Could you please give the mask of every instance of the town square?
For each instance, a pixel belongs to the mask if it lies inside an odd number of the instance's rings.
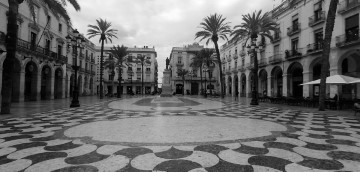
[[[40,172],[44,171],[71,172],[89,171],[158,172],[295,172],[360,171],[360,51],[359,26],[360,0],[281,0],[263,1],[167,0],[135,1],[119,0],[94,1],[73,0],[0,0],[0,103],[0,172],[29,171]]]

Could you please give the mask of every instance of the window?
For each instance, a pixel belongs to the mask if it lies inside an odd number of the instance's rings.
[[[297,52],[298,48],[298,38],[294,38],[296,39],[292,39],[291,42],[291,50],[295,52]]]
[[[357,14],[350,17],[346,18],[345,22],[345,26],[346,42],[354,41],[359,39],[359,14]]]
[[[82,60],[80,60],[80,64],[79,65],[81,69],[82,67]]]
[[[31,41],[30,39],[31,47],[32,48],[30,49],[35,50],[36,46],[36,40],[37,34],[33,32],[31,32],[31,39],[30,37]]]
[[[137,75],[137,80],[141,80],[141,75]]]
[[[146,71],[149,72],[152,70],[150,68],[146,68]]]
[[[58,45],[57,52],[59,57],[61,57],[62,53],[62,46],[60,45]]]
[[[237,68],[237,60],[235,60],[235,68]]]
[[[299,28],[298,14],[297,14],[293,16],[292,17],[292,21],[293,31],[297,31]]]
[[[38,23],[38,19],[39,7],[38,8],[35,4],[34,9],[34,17],[36,22]]]
[[[128,71],[132,71],[132,67],[128,67]]]
[[[86,55],[86,59],[88,56],[88,50],[85,51]]]
[[[141,68],[137,68],[137,71],[141,71]]]
[[[323,37],[323,33],[322,29],[320,29],[316,31],[315,32],[314,38],[315,40],[314,48],[315,50],[322,49]]]
[[[276,55],[281,53],[279,53],[280,51],[280,45],[275,45],[274,48],[274,54]]]
[[[315,19],[314,17],[315,21],[319,21],[317,20],[321,19],[322,11],[322,1],[320,1],[314,4],[314,11]]]
[[[58,31],[61,32],[62,32],[62,24],[60,22],[58,26]]]
[[[46,39],[45,44],[45,54],[48,55],[50,54],[50,40]]]
[[[180,55],[178,58],[178,63],[182,63],[182,57]]]
[[[235,49],[235,53],[237,56],[237,46]]]
[[[51,27],[51,16],[49,14],[47,17],[47,26],[46,24],[47,28],[49,28]]]
[[[89,69],[88,68],[88,63],[85,63],[85,70]]]

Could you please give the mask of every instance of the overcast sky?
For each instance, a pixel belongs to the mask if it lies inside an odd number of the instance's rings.
[[[251,13],[256,10],[270,11],[275,6],[279,4],[281,0],[90,0],[77,0],[81,7],[81,11],[76,13],[71,6],[66,7],[71,17],[73,27],[77,29],[82,33],[86,33],[88,24],[96,24],[96,19],[100,18],[105,19],[113,24],[113,28],[118,30],[117,35],[118,39],[114,39],[113,43],[105,46],[120,45],[124,45],[128,47],[141,46],[155,47],[157,54],[157,59],[159,66],[159,82],[162,82],[162,73],[165,68],[165,60],[170,54],[172,47],[180,47],[199,41],[194,39],[195,33],[200,30],[198,27],[203,18],[215,13],[221,14],[226,17],[231,26],[237,25],[241,23],[241,15]],[[99,36],[90,40],[99,46]],[[208,47],[214,47],[212,43],[209,43]],[[218,45],[222,45],[225,41],[221,41]],[[200,42],[200,44],[205,44],[205,42]]]

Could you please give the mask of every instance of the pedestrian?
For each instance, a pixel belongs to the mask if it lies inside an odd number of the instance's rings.
[[[238,99],[239,92],[237,90],[235,93],[235,101],[239,100]]]

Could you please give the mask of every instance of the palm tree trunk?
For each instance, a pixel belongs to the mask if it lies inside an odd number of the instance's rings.
[[[104,47],[104,43],[103,34],[101,37],[101,50],[100,65],[100,99],[103,99],[104,96],[103,91],[103,62],[104,60],[103,55]]]
[[[119,81],[118,85],[117,94],[117,98],[121,98],[122,91],[121,87],[122,75],[121,66],[120,64],[118,75],[119,75],[118,78],[118,83]]]
[[[257,52],[254,48],[253,53],[254,62],[253,73],[253,78],[252,95],[252,99],[250,104],[253,105],[259,105],[258,100],[258,65]],[[254,35],[251,39],[251,41],[253,45],[257,43],[256,42],[257,34],[256,36]]]
[[[325,110],[325,106],[326,86],[326,80],[327,74],[329,70],[329,61],[330,47],[332,34],[335,22],[335,18],[336,14],[337,6],[339,0],[331,0],[329,7],[326,24],[324,41],[323,42],[323,52],[322,56],[323,62],[321,68],[320,92],[319,99],[319,111],[323,111]]]
[[[220,54],[218,46],[217,41],[213,41],[214,43],[217,56],[217,60],[219,68],[220,82],[220,90],[221,98],[224,98],[224,89],[223,87],[224,83],[222,69],[221,65],[221,61]]]
[[[144,79],[143,74],[144,74],[143,71],[143,66],[144,62],[142,62],[142,85],[141,94],[144,95],[143,93],[144,89],[144,82],[143,77]]]
[[[200,67],[200,77],[201,91],[204,91],[203,90],[203,86],[202,73],[202,64]],[[202,92],[199,93],[201,94]]]
[[[19,4],[23,2],[22,1],[10,0],[8,0],[9,5],[8,18],[7,28],[6,45],[6,52],[7,50],[6,58],[3,64],[4,67],[3,72],[2,90],[1,93],[2,97],[1,102],[1,114],[10,114],[11,105],[12,89],[12,75],[13,71],[17,45],[17,22],[18,10]]]

